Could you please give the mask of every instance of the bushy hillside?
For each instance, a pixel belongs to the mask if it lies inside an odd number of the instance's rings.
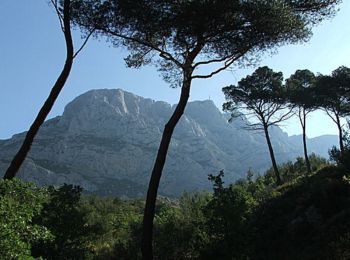
[[[209,176],[213,186],[213,192],[186,193],[176,200],[160,197],[157,204],[154,232],[155,236],[155,259],[296,259],[350,259],[350,176],[348,170],[325,163],[323,159],[315,158],[313,162],[314,173],[306,177],[300,162],[280,165],[284,178],[290,180],[276,188],[271,175],[255,176],[251,174],[233,184],[227,185],[222,181],[223,173]],[[15,180],[9,181],[0,181],[0,224],[1,248],[0,257],[8,259],[33,256],[54,259],[140,259],[140,245],[142,214],[144,205],[143,201],[135,200],[124,201],[117,199],[81,195],[81,188],[65,185],[59,188],[44,189]],[[292,165],[296,171],[290,171]]]
[[[257,255],[263,259],[349,259],[350,255],[350,183],[348,177],[348,173],[333,166],[329,166],[320,170],[315,174],[307,178],[301,178],[290,182],[276,189],[276,195],[260,207],[256,213],[257,235]]]

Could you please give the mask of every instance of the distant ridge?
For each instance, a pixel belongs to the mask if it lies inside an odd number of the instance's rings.
[[[166,102],[143,98],[121,89],[99,89],[89,91],[79,96],[67,105],[62,116],[56,117],[45,122],[19,175],[23,179],[36,182],[40,185],[71,183],[83,186],[87,191],[105,195],[135,197],[144,195],[163,128],[174,108]],[[210,187],[207,178],[207,174],[213,174],[225,169],[226,182],[231,182],[245,175],[249,168],[261,172],[270,167],[270,163],[265,139],[262,134],[243,130],[244,119],[237,119],[232,123],[228,123],[225,115],[221,113],[211,100],[189,102],[184,115],[174,133],[160,188],[160,195],[177,196],[186,190],[206,189]],[[271,132],[272,141],[279,164],[302,154],[302,144],[300,135],[290,137],[278,127],[274,127]],[[0,140],[0,171],[4,172],[8,164],[24,137],[24,133],[20,133],[7,140]],[[308,139],[309,151],[327,157],[328,148],[337,143],[337,136],[328,135],[315,138]]]

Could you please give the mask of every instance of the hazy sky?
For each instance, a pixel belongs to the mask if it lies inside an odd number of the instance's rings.
[[[0,0],[0,27],[1,31],[0,56],[0,139],[9,138],[14,134],[28,129],[62,69],[65,57],[65,43],[56,15],[46,0]],[[178,100],[179,89],[171,89],[159,76],[157,71],[152,67],[148,67],[138,70],[126,68],[123,59],[125,51],[111,47],[104,41],[91,40],[83,51],[76,59],[69,79],[54,107],[49,117],[62,114],[65,105],[77,96],[91,89],[106,88],[121,88],[139,95],[157,100],[163,100],[173,104]],[[298,69],[308,69],[314,72],[328,74],[333,70],[342,65],[350,67],[350,0],[344,0],[339,12],[334,19],[324,22],[314,29],[314,35],[308,43],[296,46],[288,46],[279,48],[278,53],[272,56],[267,56],[261,61],[260,66],[267,65],[277,71],[283,71],[285,79]],[[242,77],[252,72],[255,68],[244,69],[234,68],[234,70],[225,72],[209,80],[198,80],[194,82],[190,100],[202,100],[211,98],[220,109],[224,99],[221,88],[227,85],[234,84]],[[336,128],[328,118],[320,112],[311,115],[308,130],[308,136],[312,137],[324,134],[337,134]],[[301,132],[298,121],[294,120],[287,124],[284,129],[290,134],[297,134]],[[77,45],[81,41],[78,30],[74,34]]]

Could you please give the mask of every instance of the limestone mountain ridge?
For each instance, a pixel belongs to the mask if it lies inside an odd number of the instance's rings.
[[[120,89],[99,89],[89,91],[79,96],[67,105],[62,115],[48,120],[43,125],[19,174],[20,178],[42,185],[59,185],[65,183],[81,185],[86,191],[102,195],[136,197],[144,196],[163,129],[175,106],[162,101],[156,101],[138,96]],[[231,124],[227,120],[227,116],[220,111],[211,100],[189,102],[184,114],[173,135],[160,187],[160,194],[168,196],[178,196],[184,191],[210,189],[210,184],[207,178],[208,174],[216,174],[221,170],[225,170],[225,181],[229,183],[244,176],[249,169],[261,172],[270,167],[268,149],[263,134],[244,130],[245,119],[237,118]],[[278,163],[294,159],[302,154],[302,145],[301,136],[289,136],[278,127],[272,127],[271,136]],[[0,140],[0,172],[4,172],[24,137],[25,133],[20,133],[7,140]],[[328,148],[337,143],[337,136],[323,136],[316,138],[308,139],[309,151],[327,157]]]

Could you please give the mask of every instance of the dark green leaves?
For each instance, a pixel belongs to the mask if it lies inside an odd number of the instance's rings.
[[[46,198],[45,191],[40,189],[29,183],[24,183],[16,179],[12,180],[1,180],[0,183],[0,259],[31,259],[31,247],[32,243],[40,241],[48,241],[53,239],[51,232],[45,227],[33,223],[33,219],[41,214],[42,205]]]
[[[337,113],[341,116],[345,116],[350,115],[350,69],[344,66],[342,66],[337,69],[333,71],[331,75],[319,75],[316,82],[317,86],[316,91],[317,91],[318,101],[321,107]]]
[[[160,0],[76,0],[72,5],[73,22],[87,32],[96,29],[96,36],[107,36],[107,39],[117,46],[124,45],[130,50],[144,54],[146,50],[157,53],[162,58],[173,63],[179,68],[184,69],[185,64],[197,67],[199,62],[204,61],[211,63],[218,59],[229,65],[233,62],[247,55],[259,56],[260,52],[285,44],[306,41],[311,34],[311,25],[315,24],[332,15],[339,0],[328,1],[324,0],[276,0],[272,1],[250,0],[222,0],[218,1],[196,0],[182,0],[178,1]],[[127,65],[138,67],[144,63],[132,61]],[[143,55],[132,55],[134,57],[143,59]],[[152,59],[158,60],[157,56],[149,55]]]
[[[283,76],[281,72],[275,72],[271,69],[267,67],[260,67],[252,74],[242,79],[238,82],[237,86],[233,85],[222,88],[227,101],[223,106],[223,110],[233,113],[233,117],[238,111],[246,115],[253,115],[258,119],[259,123],[249,125],[254,129],[263,129],[264,123],[267,126],[275,124],[280,122],[288,117],[288,111],[285,113],[279,114],[282,110],[286,108],[285,99],[286,90],[283,84]]]
[[[311,71],[307,70],[298,70],[286,80],[286,85],[289,102],[300,107],[304,107],[306,109],[310,109],[318,107],[315,102],[316,96],[315,89],[316,77]]]

